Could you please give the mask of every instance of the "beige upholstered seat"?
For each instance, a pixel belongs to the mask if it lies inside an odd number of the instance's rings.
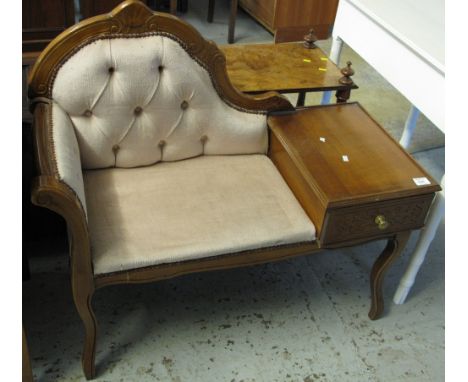
[[[76,193],[88,218],[94,274],[102,274],[166,263],[315,240],[315,228],[266,154],[268,140],[265,114],[237,109],[222,100],[213,86],[209,73],[185,51],[180,42],[168,36],[149,35],[136,38],[97,38],[76,49],[57,71],[52,88],[52,131],[58,171],[61,177]]]
[[[263,155],[240,155],[236,156],[206,156],[175,162],[134,169],[110,169],[86,171],[84,175],[85,190],[89,213],[89,224],[95,274],[125,270],[158,264],[238,252],[247,250],[315,240],[315,228],[268,157]]]
[[[32,199],[35,204],[51,209],[65,218],[69,230],[70,246],[71,282],[74,301],[85,328],[85,340],[82,361],[86,379],[95,377],[96,332],[97,324],[92,307],[92,298],[96,289],[113,284],[155,281],[187,273],[255,264],[309,253],[320,246],[315,239],[315,228],[283,177],[286,169],[276,166],[267,155],[274,149],[269,144],[267,115],[274,112],[293,112],[294,108],[287,99],[273,92],[251,96],[240,93],[232,86],[227,75],[224,54],[212,43],[207,41],[190,25],[172,16],[153,12],[138,0],[126,0],[111,12],[82,22],[58,36],[42,53],[31,72],[29,80],[29,96],[33,99],[36,152],[39,173],[33,183]]]

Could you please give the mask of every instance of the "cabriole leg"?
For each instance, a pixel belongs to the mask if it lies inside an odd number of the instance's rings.
[[[81,289],[74,288],[73,292],[75,304],[85,329],[85,338],[82,356],[82,365],[85,376],[87,380],[93,379],[95,376],[95,354],[96,342],[97,322],[93,311],[91,302],[93,293],[84,291]]]
[[[371,273],[370,281],[371,293],[371,307],[368,315],[371,320],[379,319],[382,314],[384,309],[383,292],[382,290],[384,277],[386,272],[390,266],[401,253],[409,238],[411,232],[404,232],[397,235],[389,240],[385,248],[374,264]]]

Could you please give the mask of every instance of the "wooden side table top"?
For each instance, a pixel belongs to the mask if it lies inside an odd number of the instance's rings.
[[[268,44],[249,44],[223,45],[218,47],[225,53],[227,64],[227,71],[233,85],[240,91],[250,93],[258,93],[272,90],[285,93],[290,92],[340,90],[357,88],[357,85],[343,85],[338,81],[343,75],[335,64],[327,58],[327,56],[320,48],[308,49],[303,46],[303,42],[294,42],[292,43]]]
[[[291,114],[270,116],[267,120],[271,130],[270,149],[271,158],[279,168],[290,186],[298,186],[302,193],[297,197],[316,226],[323,244],[334,244],[357,239],[372,238],[422,227],[435,192],[441,189],[435,180],[357,103],[350,103],[305,108]],[[387,221],[378,226],[377,216],[383,216]]]

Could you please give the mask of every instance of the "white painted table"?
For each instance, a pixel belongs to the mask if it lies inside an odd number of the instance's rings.
[[[444,0],[340,0],[333,31],[333,41],[330,57],[338,66],[343,40],[383,76],[390,83],[412,103],[412,107],[400,142],[404,147],[408,147],[420,111],[443,132],[445,131],[444,110],[445,52]],[[426,226],[422,231],[409,265],[394,297],[394,302],[400,304],[404,302],[413,284],[420,266],[423,262],[428,248],[444,213],[444,195],[443,190],[436,198],[428,218]],[[325,93],[321,103],[329,103],[331,93]]]

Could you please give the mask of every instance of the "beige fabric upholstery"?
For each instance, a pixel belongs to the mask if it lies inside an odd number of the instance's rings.
[[[54,145],[57,168],[59,176],[77,195],[86,213],[87,208],[86,204],[80,158],[80,153],[77,141],[73,127],[69,117],[57,104],[52,104],[52,117],[55,122],[53,126],[52,135]]]
[[[227,105],[218,95],[213,86],[208,72],[189,56],[179,43],[167,37],[153,35],[144,37],[99,39],[81,48],[68,59],[58,71],[52,87],[52,97],[73,123],[79,146],[83,169],[94,169],[112,167],[135,167],[153,164],[160,161],[173,161],[198,156],[202,154],[215,155],[265,153],[267,148],[266,116],[239,111]],[[66,118],[54,112],[52,124],[56,127]]]
[[[241,155],[237,156],[203,156],[187,160],[133,169],[110,169],[85,171],[84,180],[89,213],[89,228],[95,274],[99,274],[131,269],[158,264],[193,259],[246,250],[315,240],[315,228],[268,157],[263,155]]]

